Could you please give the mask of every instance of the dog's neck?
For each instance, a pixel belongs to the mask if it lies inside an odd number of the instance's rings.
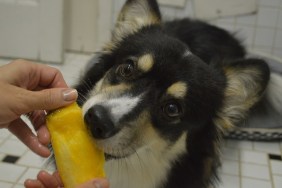
[[[137,152],[126,158],[119,159],[115,160],[111,160],[107,161],[105,167],[107,176],[110,182],[111,188],[157,188],[166,183],[168,174],[174,162],[179,159],[180,156],[186,152],[186,138],[187,134],[183,134],[172,146],[168,147],[159,142],[155,142],[149,145],[140,148]]]

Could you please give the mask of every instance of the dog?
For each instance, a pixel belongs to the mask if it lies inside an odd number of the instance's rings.
[[[111,40],[102,49],[90,62],[76,87],[79,93],[78,103],[82,107],[84,120],[88,128],[98,145],[105,153],[106,160],[105,169],[112,188],[208,188],[217,186],[218,178],[217,170],[220,165],[220,147],[223,133],[230,128],[237,126],[248,118],[248,114],[257,106],[265,95],[270,78],[270,68],[263,59],[246,58],[246,52],[240,41],[227,31],[198,20],[185,19],[163,22],[161,18],[161,14],[156,0],[127,0],[120,13],[113,31]]]

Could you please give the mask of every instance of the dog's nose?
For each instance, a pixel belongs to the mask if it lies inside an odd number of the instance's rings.
[[[115,127],[113,123],[110,118],[108,110],[104,107],[100,105],[94,105],[94,106],[90,108],[87,112],[84,117],[84,120],[91,132],[94,137],[95,138],[99,139],[103,139],[108,138],[115,134]]]

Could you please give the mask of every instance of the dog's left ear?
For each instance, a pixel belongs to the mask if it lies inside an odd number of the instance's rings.
[[[130,34],[132,34],[137,31],[142,27],[151,25],[160,24],[161,20],[161,16],[157,1],[156,3],[156,0],[127,0],[120,13],[117,20],[114,30],[112,38],[113,41],[119,41],[125,37]]]
[[[236,126],[244,120],[248,114],[249,110],[260,100],[263,95],[268,83],[270,75],[270,71],[268,66],[265,61],[257,59],[244,59],[233,62],[224,67],[224,71],[227,81],[224,95],[224,100],[223,105],[221,109],[218,113],[218,117],[214,121],[217,126],[222,130],[228,129]]]

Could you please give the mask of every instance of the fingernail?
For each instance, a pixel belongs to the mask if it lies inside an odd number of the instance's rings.
[[[95,188],[106,188],[106,185],[105,187],[106,181],[104,180],[95,180],[94,182]]]
[[[63,97],[65,101],[75,101],[77,98],[77,94],[78,96],[77,90],[73,89],[65,89],[67,90],[63,90]]]
[[[94,181],[95,188],[103,188],[101,183],[96,181],[95,183]]]

